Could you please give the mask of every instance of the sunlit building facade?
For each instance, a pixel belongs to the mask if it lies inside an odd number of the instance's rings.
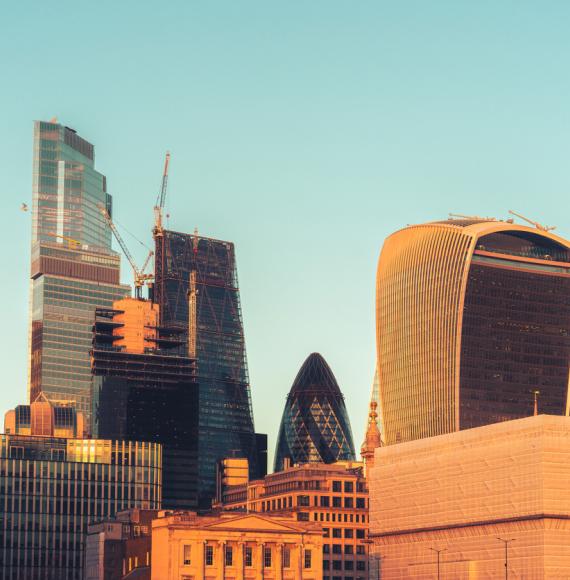
[[[102,207],[112,214],[112,197],[107,191],[105,176],[94,169],[94,147],[71,129],[55,122],[36,121],[34,127],[33,186],[32,199],[32,239],[29,340],[30,344],[29,388],[30,401],[34,401],[40,392],[54,400],[73,400],[85,417],[88,431],[91,423],[91,378],[89,356],[94,311],[97,306],[111,307],[113,301],[128,294],[131,290],[119,282],[120,257],[111,248],[111,231],[100,212]]]
[[[570,564],[570,417],[539,415],[376,449],[374,463],[369,475],[371,554],[379,566],[379,574],[371,577],[385,580],[434,580],[438,578],[465,580],[512,578],[544,579],[567,578]]]
[[[191,512],[168,513],[164,511],[152,524],[152,559],[151,580],[223,579],[228,580],[322,580],[323,539],[321,527],[317,524],[297,521],[289,514],[249,514],[213,513],[201,516]]]
[[[119,441],[81,438],[83,420],[71,403],[53,404],[41,397],[29,406],[20,406],[6,414],[5,433],[0,436],[0,579],[5,580],[81,580],[83,576],[85,537],[88,524],[112,516],[118,511],[132,508],[157,509],[161,507],[161,446],[153,443]]]
[[[267,475],[264,479],[241,484],[221,486],[221,494],[215,507],[229,511],[241,511],[265,515],[291,513],[298,522],[314,522],[323,527],[323,580],[366,580],[371,579],[368,553],[368,487],[362,462],[340,462],[332,464],[312,463],[289,468],[283,471]]]
[[[286,465],[298,464],[310,462],[321,463],[333,463],[337,461],[355,461],[355,451],[350,423],[343,395],[329,366],[319,353],[312,353],[304,362],[299,371],[288,394],[280,426],[276,448],[274,470],[279,472]]]
[[[536,390],[541,413],[564,415],[567,407],[570,349],[570,243],[547,231],[491,219],[451,219],[406,228],[393,234],[385,241],[379,260],[377,275],[377,312],[378,385],[381,426],[385,442],[391,444],[532,415]]]

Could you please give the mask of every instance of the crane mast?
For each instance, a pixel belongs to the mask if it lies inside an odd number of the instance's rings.
[[[168,174],[170,159],[170,152],[167,151],[166,153],[161,186],[160,192],[157,198],[157,202],[154,208],[155,220],[155,226],[153,232],[155,237],[162,235],[163,228],[162,225],[162,215],[165,204],[168,181]]]

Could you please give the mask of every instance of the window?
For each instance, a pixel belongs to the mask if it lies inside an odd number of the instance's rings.
[[[332,550],[333,554],[342,554],[342,545],[340,544],[333,544],[332,546]]]
[[[365,537],[365,530],[363,529],[357,529],[356,532],[356,538],[360,539],[364,539]]]
[[[297,515],[297,520],[300,521],[309,521],[309,513],[301,512],[300,511]]]
[[[331,537],[330,536],[330,529],[328,528],[323,528],[323,534],[325,538]]]
[[[323,569],[325,570],[329,570],[330,568],[330,561],[328,560],[323,560]],[[325,577],[326,579],[326,576]]]
[[[342,530],[339,528],[333,528],[332,533],[332,537],[335,538],[341,538],[342,536]]]
[[[334,481],[333,480],[332,485],[333,492],[341,492],[342,488],[342,482],[340,481]]]
[[[366,508],[365,507],[365,499],[363,498],[357,498],[356,501],[356,507],[360,509]]]
[[[353,482],[349,481],[345,481],[344,484],[344,489],[345,493],[352,493],[354,489],[354,487]]]
[[[357,561],[356,565],[356,569],[360,571],[362,571],[366,570],[366,562],[364,561]]]
[[[333,570],[341,570],[342,568],[342,561],[340,560],[333,560],[332,563]]]
[[[347,560],[344,564],[344,569],[352,571],[354,568],[354,562],[351,560]]]
[[[328,544],[323,544],[323,554],[329,554],[330,552],[330,545]]]
[[[352,508],[353,508],[353,498],[349,497],[345,497],[344,500],[344,507],[349,509]]]
[[[226,546],[225,553],[225,566],[232,566],[233,564],[233,548],[229,546]]]
[[[356,488],[357,492],[365,492],[365,484],[362,482],[357,482]]]
[[[332,503],[333,507],[340,508],[342,505],[340,496],[335,496],[333,497],[333,501]]]
[[[356,553],[360,555],[366,554],[365,553],[365,546],[363,545],[357,545],[356,548]]]
[[[350,555],[354,554],[353,553],[353,546],[351,545],[345,545],[345,554]]]
[[[245,547],[245,566],[248,567],[252,567],[253,563],[253,554],[252,547]]]
[[[307,569],[311,568],[312,564],[312,553],[310,549],[306,549],[305,551],[304,558],[304,568]]]
[[[327,496],[321,496],[320,499],[320,506],[323,507],[330,507],[330,498]]]
[[[264,547],[264,568],[270,568],[272,565],[272,552],[271,548],[266,547],[265,549]]]
[[[305,495],[301,495],[297,497],[297,505],[299,506],[308,507],[310,504],[310,500],[309,496]]]
[[[344,530],[344,537],[349,539],[353,538],[353,529],[350,529],[348,528]]]
[[[206,545],[205,548],[205,562],[207,566],[213,566],[214,562],[214,547],[210,545]]]
[[[191,545],[184,545],[183,548],[183,564],[186,566],[191,565]]]
[[[290,550],[288,547],[284,547],[283,550],[283,567],[286,568],[290,568],[291,562],[290,554]]]

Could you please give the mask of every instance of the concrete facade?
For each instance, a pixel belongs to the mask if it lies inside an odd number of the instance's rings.
[[[570,418],[540,415],[377,449],[369,478],[371,553],[380,561],[381,579],[421,579],[437,578],[438,550],[440,563],[440,578],[458,579],[505,578],[505,556],[508,556],[507,578],[543,579],[570,578],[570,422]]]

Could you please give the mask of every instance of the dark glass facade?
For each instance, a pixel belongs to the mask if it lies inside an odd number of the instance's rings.
[[[148,441],[163,444],[163,509],[196,509],[198,505],[198,431],[199,393],[195,378],[195,361],[183,355],[171,346],[179,344],[175,332],[161,332],[168,337],[162,342],[160,337],[153,339],[156,348],[147,348],[141,353],[129,352],[126,347],[117,345],[129,331],[120,323],[115,322],[115,315],[123,312],[110,309],[97,309],[93,335],[92,366],[94,377],[94,429],[98,437],[131,441]]]
[[[284,467],[284,460],[289,459],[291,464],[300,464],[313,462],[330,464],[342,460],[355,460],[355,452],[349,419],[343,396],[331,369],[320,354],[312,353],[304,362],[296,377],[287,398],[278,436],[274,466],[274,471],[281,471]]]
[[[155,301],[159,304],[161,326],[177,327],[183,330],[186,340],[181,349],[194,354],[197,362],[197,375],[199,386],[199,437],[200,501],[202,506],[208,506],[215,493],[216,461],[229,456],[248,458],[252,477],[263,476],[263,466],[259,466],[257,443],[263,443],[262,438],[255,438],[239,292],[236,269],[234,245],[229,242],[164,230],[156,237],[155,260]]]
[[[570,254],[566,248],[538,236],[503,234],[486,235],[480,239],[469,270],[463,318],[460,376],[460,428],[468,428],[506,420],[524,417],[533,413],[534,391],[539,391],[539,412],[558,415],[565,413],[568,384],[568,363],[570,356]],[[529,263],[528,258],[539,261]]]
[[[130,508],[161,509],[161,447],[157,444],[87,439],[72,439],[18,435],[1,435],[0,440],[0,579],[5,580],[82,580],[83,574],[85,541],[88,524],[113,516],[116,512]]]

